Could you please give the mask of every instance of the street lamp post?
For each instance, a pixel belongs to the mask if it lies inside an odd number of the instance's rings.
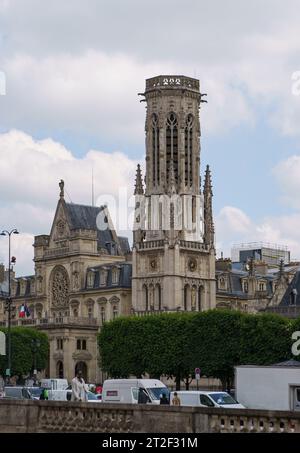
[[[33,365],[34,369],[33,372],[34,386],[36,385],[37,377],[37,353],[40,346],[40,340],[35,338],[36,339],[32,339],[32,343],[33,361]]]
[[[8,296],[6,300],[6,306],[5,308],[8,314],[8,328],[7,332],[8,342],[7,350],[8,360],[8,367],[6,371],[7,379],[7,383],[10,384],[11,370],[11,315],[12,309],[11,286],[11,266],[12,262],[11,255],[11,234],[19,234],[18,230],[15,228],[9,231],[7,230],[3,230],[0,235],[9,237],[9,256],[8,279]]]

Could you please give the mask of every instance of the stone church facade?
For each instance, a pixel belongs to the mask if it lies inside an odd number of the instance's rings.
[[[146,124],[146,173],[144,181],[138,165],[134,192],[136,199],[136,206],[132,250],[127,239],[116,234],[106,206],[98,207],[67,203],[64,197],[64,182],[60,181],[60,194],[50,234],[37,236],[34,240],[34,252],[35,274],[12,279],[13,314],[12,325],[32,325],[48,334],[50,342],[50,356],[47,374],[51,377],[64,377],[71,381],[77,368],[81,368],[88,382],[102,381],[103,376],[98,363],[97,335],[104,322],[120,316],[139,315],[161,311],[200,311],[216,307],[214,230],[212,208],[212,189],[210,171],[207,166],[202,188],[200,174],[200,128],[199,109],[203,101],[198,80],[182,76],[159,76],[147,80],[144,96],[147,105]],[[30,318],[18,319],[18,309],[24,302],[29,307]],[[4,297],[0,303],[0,322],[5,326]]]

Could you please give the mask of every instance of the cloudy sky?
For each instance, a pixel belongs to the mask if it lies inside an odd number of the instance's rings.
[[[202,173],[208,162],[213,173],[217,251],[229,255],[232,242],[265,241],[289,245],[293,258],[300,258],[300,88],[300,74],[300,29],[299,0],[191,0],[179,1],[109,0],[52,0],[48,2],[37,0],[0,0],[0,73],[5,74],[7,94],[0,95],[0,229],[18,227],[22,234],[13,240],[13,252],[17,257],[17,274],[33,273],[32,235],[49,233],[58,197],[58,181],[65,179],[67,200],[88,204],[91,200],[91,173],[94,168],[96,198],[108,194],[117,195],[119,186],[130,194],[137,161],[144,162],[144,124],[145,106],[139,102],[138,93],[143,91],[145,78],[161,74],[183,74],[200,79],[201,91],[208,94],[208,103],[201,108],[202,147],[201,158]],[[7,240],[3,237],[0,241],[0,263],[7,257]]]

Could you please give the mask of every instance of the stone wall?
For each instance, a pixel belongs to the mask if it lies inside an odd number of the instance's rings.
[[[93,403],[83,403],[50,401],[22,401],[1,399],[0,404],[0,433],[17,433],[76,432],[131,433],[183,433],[228,432],[300,432],[300,413],[277,411],[268,411],[243,409],[233,410],[211,408],[179,407],[140,405],[128,405]]]

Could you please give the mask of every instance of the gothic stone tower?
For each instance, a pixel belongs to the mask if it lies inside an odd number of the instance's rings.
[[[183,76],[159,76],[146,80],[146,90],[142,95],[146,104],[146,174],[144,182],[138,165],[134,192],[136,201],[134,228],[132,294],[133,311],[182,310],[204,310],[215,307],[215,264],[214,229],[212,211],[212,188],[209,166],[206,170],[203,193],[201,189],[200,170],[200,128],[199,111],[202,99],[198,80]]]

